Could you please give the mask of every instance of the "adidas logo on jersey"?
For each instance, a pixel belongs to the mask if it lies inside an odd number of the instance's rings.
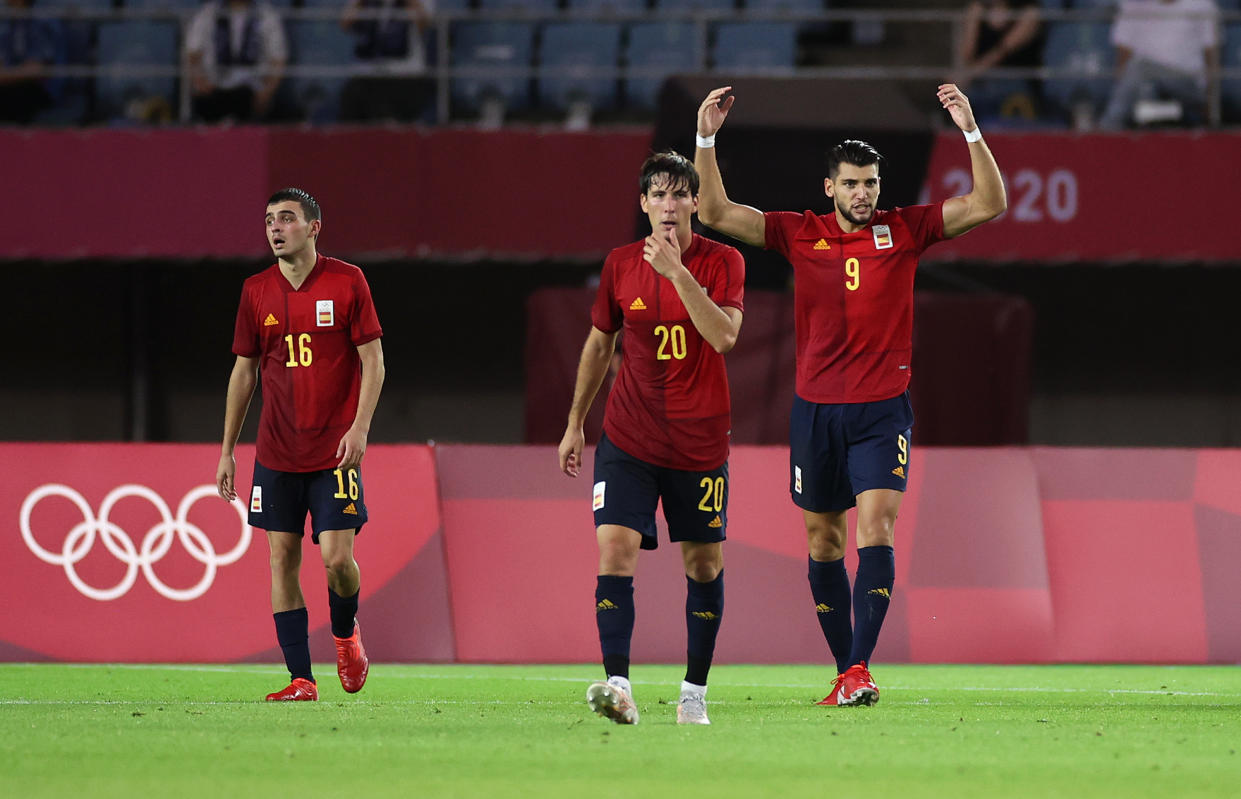
[[[350,515],[358,515],[358,512],[354,502],[350,502],[342,511],[342,513]]]
[[[719,528],[723,526],[722,521],[718,513],[713,520],[707,524],[709,528]]]
[[[629,306],[629,310],[636,311],[647,310],[647,307],[641,297],[637,297]]]
[[[905,480],[906,476],[902,465],[892,469],[892,474],[901,478]]]
[[[817,613],[822,614],[831,613],[834,609],[826,604],[824,603],[818,603],[815,608]]]
[[[831,246],[825,239],[821,238],[813,245],[813,250],[830,250]]]
[[[274,316],[274,314],[269,313],[265,319],[263,323],[264,326],[274,326],[279,324],[278,320]]]

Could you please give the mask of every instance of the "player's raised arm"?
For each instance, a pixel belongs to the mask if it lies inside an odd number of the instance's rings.
[[[1006,193],[998,166],[977,125],[968,98],[955,84],[943,84],[938,87],[938,98],[967,139],[971,160],[973,187],[969,193],[946,200],[943,204],[944,235],[948,238],[956,237],[1004,212],[1007,207]]]
[[[700,106],[698,114],[695,166],[700,178],[700,187],[698,217],[702,223],[731,237],[755,246],[765,246],[765,219],[763,213],[757,209],[730,201],[724,189],[714,147],[714,138],[724,121],[735,100],[734,96],[725,96],[731,89],[730,85],[712,90]]]

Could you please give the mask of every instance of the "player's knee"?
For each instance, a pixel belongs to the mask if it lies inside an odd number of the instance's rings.
[[[857,532],[859,546],[892,546],[894,541],[895,515],[882,514],[869,518],[859,520]]]

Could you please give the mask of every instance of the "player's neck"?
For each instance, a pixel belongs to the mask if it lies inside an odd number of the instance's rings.
[[[284,276],[295,289],[300,287],[313,269],[317,261],[317,252],[313,246],[309,246],[300,251],[290,259],[280,258],[278,262],[281,271]]]
[[[843,233],[850,233],[857,232],[865,228],[870,222],[870,220],[864,223],[858,224],[851,221],[846,218],[840,213],[839,209],[836,209],[835,214],[838,225]]]

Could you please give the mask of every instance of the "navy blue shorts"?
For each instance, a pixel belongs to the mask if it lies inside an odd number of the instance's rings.
[[[595,526],[610,524],[632,528],[642,534],[641,548],[654,550],[658,544],[655,515],[657,505],[661,499],[671,541],[720,542],[726,539],[728,487],[728,464],[709,471],[688,471],[656,466],[625,453],[613,444],[605,435],[601,439],[595,452],[593,504]]]
[[[305,473],[282,472],[269,469],[256,461],[254,467],[254,479],[250,501],[248,521],[251,526],[266,530],[303,534],[308,512],[312,523],[312,540],[317,544],[321,531],[354,529],[358,533],[368,518],[359,469],[329,469]]]
[[[790,418],[790,490],[794,503],[805,510],[818,513],[846,510],[856,505],[856,496],[867,489],[905,490],[909,474],[913,414],[907,391],[893,398],[875,402],[840,404],[817,404],[795,397]]]

